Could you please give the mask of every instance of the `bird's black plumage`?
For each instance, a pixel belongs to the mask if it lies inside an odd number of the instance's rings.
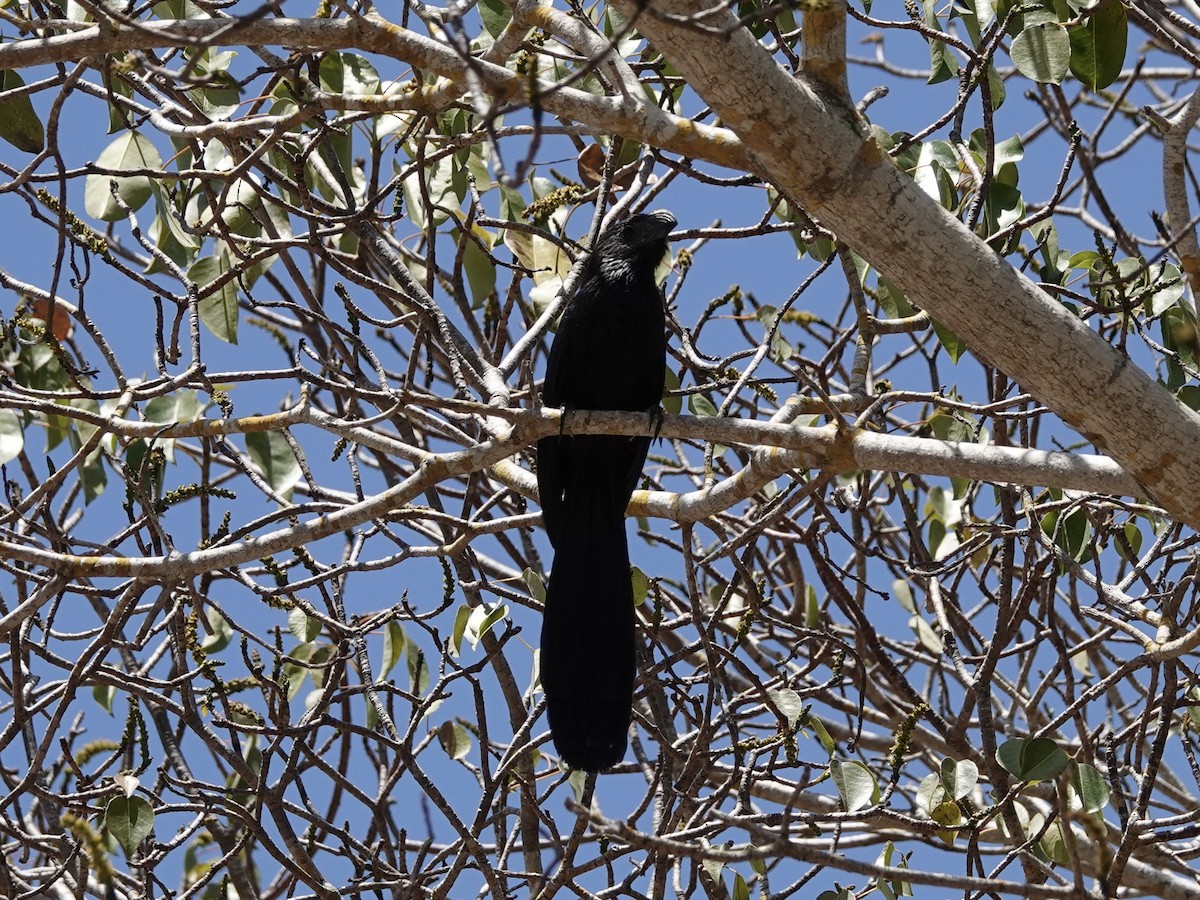
[[[595,772],[620,763],[625,753],[635,677],[635,621],[624,514],[649,449],[650,438],[600,435],[554,436],[538,441],[538,484],[546,529],[555,552],[546,599],[542,632],[541,675],[552,736],[560,755],[570,767]],[[676,220],[668,212],[634,216],[603,231],[582,269],[577,288],[565,307],[550,352],[542,394],[543,405],[568,409],[648,411],[658,409],[664,386],[666,342],[663,300],[655,272],[667,251],[667,237]]]

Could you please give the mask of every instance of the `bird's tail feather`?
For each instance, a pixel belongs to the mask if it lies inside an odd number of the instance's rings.
[[[540,670],[553,740],[562,758],[572,768],[595,772],[612,767],[624,759],[635,677],[635,621],[624,514],[628,494],[601,476],[587,486],[576,484],[570,507],[570,525],[556,549],[545,603]]]

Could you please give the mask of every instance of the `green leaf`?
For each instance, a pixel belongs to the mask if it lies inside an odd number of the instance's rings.
[[[467,621],[464,636],[474,650],[477,646],[480,640],[499,622],[508,616],[509,608],[507,604],[498,603],[490,605],[483,603],[473,609]]]
[[[821,720],[815,716],[810,714],[806,724],[812,728],[819,742],[825,751],[831,758],[837,749],[835,740]]]
[[[941,825],[950,826],[946,829],[937,832],[940,839],[949,846],[953,845],[958,834],[952,828],[961,824],[962,820],[962,812],[956,802],[946,801],[935,807],[930,813],[931,819]]]
[[[294,699],[299,693],[312,668],[306,664],[318,648],[313,645],[299,645],[291,650],[288,655],[294,662],[290,661],[285,663],[283,667],[283,673],[287,686],[287,696],[289,700]]]
[[[720,875],[725,865],[723,861],[718,859],[702,858],[701,863],[702,867],[712,880],[715,883],[719,882]]]
[[[866,766],[859,762],[834,759],[830,763],[830,773],[847,812],[855,812],[866,807],[878,799],[879,790],[874,776]]]
[[[802,714],[804,705],[802,699],[796,691],[789,689],[768,689],[767,693],[773,703],[786,718],[789,728],[795,728]]]
[[[1003,78],[997,70],[993,63],[989,62],[986,68],[986,73],[987,81],[991,94],[991,98],[994,108],[998,110],[1003,104],[1006,98],[1007,90]]]
[[[1122,527],[1126,543],[1130,546],[1128,551],[1122,543],[1116,543],[1117,552],[1123,557],[1134,563],[1138,560],[1143,539],[1140,529],[1136,523],[1128,522]],[[1200,401],[1200,388],[1197,388],[1197,400]],[[1191,408],[1198,409],[1197,405]]]
[[[898,601],[902,608],[912,614],[916,614],[916,607],[911,588],[907,581],[900,579],[895,579],[892,584],[892,596]]]
[[[446,210],[459,208],[461,197],[457,189],[456,176],[459,166],[454,156],[441,158],[411,172],[402,181],[405,207],[414,226],[424,229],[427,223],[426,215],[430,213],[433,225],[442,225],[450,216]],[[538,235],[506,230],[504,242],[524,265],[534,269],[534,281],[539,284],[555,274],[565,275],[570,266],[565,254],[558,245]],[[421,186],[423,181],[429,198],[429,206],[424,201]],[[397,159],[394,164],[398,170],[403,167]]]
[[[26,94],[0,101],[0,137],[18,149],[30,153],[39,153],[44,149],[45,143],[44,128],[33,107],[30,95]],[[17,72],[10,69],[0,70],[0,93],[22,87],[25,83]]]
[[[116,97],[132,99],[133,95],[133,88],[124,79],[116,78],[109,78],[105,80],[105,88],[111,92],[108,105],[109,124],[107,133],[111,135],[128,129],[132,126],[131,117],[126,108],[114,101]],[[114,54],[113,61],[119,65],[117,61],[125,59],[125,54]],[[68,0],[68,6],[74,6],[74,0]]]
[[[0,464],[6,463],[16,458],[23,449],[23,430],[20,417],[12,409],[0,408]]]
[[[970,424],[962,420],[962,415],[948,415],[944,413],[936,413],[929,418],[929,428],[938,440],[958,440],[958,442],[971,444],[977,441]],[[971,489],[971,479],[955,476],[950,477],[950,482],[954,487],[954,499],[961,499],[966,497],[967,491]]]
[[[151,239],[176,263],[185,267],[202,244],[203,238],[187,231],[171,200],[160,182],[151,182],[151,190],[155,200],[158,214],[151,226]],[[151,272],[165,269],[162,263],[156,259],[146,271]]]
[[[1178,354],[1185,365],[1196,365],[1197,325],[1189,310],[1177,305],[1164,311],[1158,320],[1161,328],[1163,343],[1166,348]],[[1179,390],[1187,377],[1178,362],[1168,357],[1169,369],[1172,364],[1175,370],[1167,379],[1167,387],[1172,390]]]
[[[1088,763],[1079,763],[1072,767],[1070,783],[1079,799],[1081,807],[1085,812],[1092,813],[1099,812],[1109,804],[1110,795],[1108,783],[1097,769]]]
[[[237,54],[232,51],[216,51],[208,48],[195,61],[194,70],[196,79],[203,86],[189,94],[204,113],[214,120],[224,120],[230,117],[237,109],[241,101],[241,89],[236,79],[229,73],[228,68]]]
[[[952,51],[944,42],[930,39],[929,43],[930,49],[931,73],[927,83],[932,84],[939,83],[954,77],[958,70],[958,62]],[[941,25],[935,12],[937,5],[936,0],[923,0],[925,21],[931,28],[941,31]]]
[[[959,800],[969,795],[975,788],[978,782],[978,768],[975,763],[969,760],[958,761],[948,758],[942,760],[940,768],[941,785],[952,800]]]
[[[739,873],[735,873],[734,886],[732,893],[733,900],[749,900],[749,889],[744,877]]]
[[[270,487],[286,499],[290,497],[292,489],[301,477],[301,469],[293,451],[282,432],[278,431],[248,432],[245,439],[248,455],[254,465],[267,481]]]
[[[956,551],[960,545],[957,527],[961,524],[963,502],[955,499],[953,495],[940,487],[933,487],[929,492],[925,510],[930,513],[928,548],[935,559],[944,559]]]
[[[932,327],[940,342],[950,358],[952,363],[957,363],[962,355],[967,349],[966,345],[956,334],[936,320],[931,320]]]
[[[937,772],[924,777],[918,787],[915,799],[918,808],[927,814],[930,814],[947,799],[946,790],[942,784],[941,777]]]
[[[1015,179],[1017,171],[1015,164],[1008,163],[1003,167],[992,184],[985,201],[986,225],[986,233],[990,235],[1007,227],[1017,221],[1024,215],[1026,208],[1023,196],[1015,186],[1004,182],[1006,178]]]
[[[223,194],[223,203],[220,214],[222,220],[232,232],[243,236],[256,237],[262,229],[255,216],[255,211],[261,204],[261,198],[256,184],[248,175],[232,183]]]
[[[1051,824],[1044,834],[1039,844],[1040,848],[1052,862],[1062,865],[1070,864],[1071,858],[1066,843],[1061,821]]]
[[[546,592],[544,584],[540,576],[531,569],[527,567],[521,575],[531,596],[540,603],[544,603],[546,598]]]
[[[1056,22],[1039,22],[1025,27],[1012,42],[1011,56],[1018,70],[1026,77],[1040,83],[1060,84],[1067,73],[1071,55],[1071,42],[1065,28]]]
[[[478,309],[482,307],[487,299],[494,293],[496,285],[496,265],[490,257],[475,240],[467,239],[463,255],[463,264],[472,301],[472,307]]]
[[[910,618],[908,623],[916,635],[920,644],[934,656],[941,656],[945,651],[944,643],[937,631],[919,615],[915,615]],[[943,549],[947,541],[943,540],[939,550]],[[953,543],[957,546],[956,538]]]
[[[225,254],[197,259],[188,269],[187,274],[190,280],[195,283],[201,295],[199,310],[201,320],[214,336],[226,343],[237,344],[239,312],[236,287],[233,279],[228,280],[218,289],[205,295],[205,288],[229,271],[228,260]]]
[[[388,622],[384,629],[383,640],[383,657],[381,671],[378,677],[383,678],[387,676],[399,661],[403,653],[406,641],[403,628],[398,621],[393,620]]]
[[[349,95],[373,95],[379,91],[380,78],[374,67],[365,57],[350,53],[328,53],[321,60],[319,70],[321,88],[330,93]]]
[[[116,691],[115,687],[108,685],[97,684],[93,686],[92,692],[93,700],[103,709],[111,715],[113,714],[113,710],[112,706]]]
[[[569,770],[570,774],[568,775],[567,782],[572,791],[575,801],[579,803],[582,799],[586,781],[587,773],[582,770]],[[560,762],[560,766],[565,767],[565,763]]]
[[[880,305],[886,316],[893,319],[906,318],[915,314],[915,310],[908,301],[903,291],[882,276],[877,277],[877,294]]]
[[[934,436],[940,440],[973,443],[974,437],[971,426],[963,420],[961,416],[950,415],[943,413],[935,413],[927,422]]]
[[[494,38],[499,36],[512,18],[512,9],[501,0],[479,0],[477,8],[481,21],[488,34]]]
[[[1089,17],[1080,24],[1070,29],[1070,71],[1093,92],[1105,88],[1117,80],[1122,70],[1127,49],[1128,31],[1127,13],[1121,0],[1100,0]]]
[[[1052,778],[1062,772],[1069,763],[1069,758],[1051,739],[1041,737],[1028,739],[1014,739],[1007,741],[999,747],[996,753],[997,760],[1004,769],[1020,779],[1030,781],[1039,781]]]
[[[1092,558],[1091,544],[1092,530],[1090,521],[1083,509],[1075,509],[1063,519],[1058,511],[1049,512],[1040,522],[1045,533],[1053,536],[1056,544],[1067,556],[1079,562],[1084,562]]]
[[[295,607],[289,611],[288,617],[289,631],[300,643],[309,643],[321,634],[321,624],[319,620],[308,616],[301,607]]]
[[[819,598],[814,586],[810,583],[806,585],[805,598],[805,627],[812,629],[816,629],[820,627],[822,618],[822,611]]]
[[[288,654],[290,661],[284,663],[282,672],[287,691],[286,694],[289,700],[295,699],[308,675],[310,669],[303,663],[308,660],[316,648],[312,645],[299,645]]]
[[[154,812],[148,801],[139,796],[127,797],[122,795],[115,798],[108,803],[105,814],[105,829],[123,848],[127,854],[132,854],[138,846],[152,832],[154,821]]]
[[[158,396],[147,402],[143,408],[143,417],[145,421],[163,424],[189,423],[198,420],[202,414],[196,391],[189,389],[182,389],[172,393]]]
[[[631,579],[634,603],[635,607],[640,606],[644,603],[649,591],[649,580],[643,571],[638,566],[631,566]]]
[[[231,641],[233,632],[227,620],[213,608],[209,608],[207,612],[207,619],[209,626],[209,632],[201,645],[204,652],[210,655],[218,653],[225,649]]]
[[[92,217],[105,221],[115,221],[123,218],[125,214],[110,193],[110,182],[116,181],[119,198],[132,210],[139,210],[151,196],[151,180],[146,175],[113,175],[105,173],[93,173],[85,179],[84,208]],[[138,132],[130,131],[119,136],[102,151],[95,164],[98,168],[119,171],[143,169],[161,171],[163,167],[161,157],[152,143]]]
[[[209,14],[190,0],[161,0],[153,6],[154,14],[163,19],[181,19],[210,18]]]
[[[438,738],[441,745],[449,757],[456,760],[464,758],[470,750],[472,743],[470,732],[460,724],[446,720],[438,729]]]
[[[692,394],[688,396],[689,407],[692,414],[699,417],[715,417],[717,414],[717,409],[710,400],[701,394]]]
[[[1151,285],[1151,296],[1149,302],[1143,301],[1151,316],[1160,315],[1175,304],[1184,294],[1184,282],[1182,274],[1176,266],[1163,262],[1154,276]]]
[[[80,468],[80,474],[84,489],[85,502],[90,503],[102,494],[107,484],[107,475],[104,468],[102,456],[98,453],[90,454],[87,460]]]
[[[950,173],[957,170],[958,163],[949,144],[942,141],[930,141],[921,145],[916,166],[913,172],[914,180],[923,191],[946,209],[954,209],[958,203],[958,195],[955,183]]]
[[[893,879],[875,878],[875,885],[887,900],[894,900],[898,897],[913,897],[911,883],[899,878]],[[887,841],[884,846],[876,861],[877,865],[904,869],[908,868],[906,855],[898,854],[895,845],[892,841]],[[898,860],[893,858],[899,856]]]
[[[668,366],[665,371],[664,394],[662,402],[663,408],[666,413],[672,415],[680,415],[682,408],[682,399],[681,395],[668,396],[669,392],[679,391],[681,385],[678,375]]]
[[[451,637],[449,650],[451,655],[456,658],[461,654],[462,643],[466,632],[466,628],[471,616],[472,608],[465,604],[458,608],[456,615]]]
[[[502,184],[500,188],[500,218],[505,221],[521,221],[523,212],[526,207],[525,200],[519,191]]]

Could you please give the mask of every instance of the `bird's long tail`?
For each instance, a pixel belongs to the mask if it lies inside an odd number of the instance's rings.
[[[580,468],[586,475],[572,486],[566,522],[555,549],[542,626],[541,681],[547,700],[549,721],[554,743],[569,767],[596,773],[620,763],[625,753],[635,677],[635,621],[624,514],[628,498],[624,473],[604,473],[601,466]]]

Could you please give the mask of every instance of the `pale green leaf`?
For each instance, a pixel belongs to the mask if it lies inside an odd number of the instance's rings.
[[[1117,80],[1121,73],[1126,55],[1128,36],[1128,16],[1121,0],[1100,0],[1081,23],[1070,29],[1070,71],[1092,91],[1102,90]]]
[[[138,846],[152,831],[154,822],[154,812],[148,801],[141,797],[126,797],[122,795],[115,798],[109,802],[106,808],[104,824],[107,832],[120,844],[127,854],[132,854]]]
[[[507,604],[491,604],[483,603],[473,609],[468,618],[464,634],[466,639],[474,650],[479,642],[496,624],[504,619],[509,614],[509,608]]]
[[[834,759],[830,763],[830,773],[847,812],[855,812],[868,806],[878,797],[878,786],[874,776],[866,766],[859,762]]]
[[[772,702],[786,718],[789,727],[794,728],[797,724],[803,711],[804,703],[798,693],[790,689],[783,689],[779,690],[769,689],[767,692]]]
[[[24,438],[21,420],[14,410],[7,408],[0,408],[0,464],[6,463],[16,458],[23,449]]]
[[[137,211],[151,196],[151,181],[147,175],[116,175],[105,173],[92,173],[85,179],[84,208],[92,217],[105,221],[115,221],[126,216],[111,194],[110,183],[115,180],[119,197],[132,210]],[[147,170],[161,171],[163,167],[161,157],[151,141],[135,131],[129,131],[115,138],[101,153],[94,164],[101,169],[120,171]]]
[[[205,288],[230,271],[227,258],[223,255],[198,258],[187,271],[189,279],[195,283],[201,295],[199,310],[201,320],[214,336],[227,343],[237,344],[239,313],[236,287],[233,279],[225,281],[220,287],[210,291]]]
[[[1068,764],[1069,758],[1051,739],[1038,737],[1026,739],[1012,739],[1007,741],[998,748],[996,757],[1001,766],[1019,779],[1030,781],[1042,781],[1058,775]]]
[[[301,468],[289,443],[280,431],[248,432],[245,439],[248,454],[256,469],[264,476],[271,488],[286,498],[290,497],[292,489],[301,477]]]
[[[701,394],[691,394],[688,398],[689,407],[692,414],[699,417],[714,417],[717,413],[717,408],[708,398]]]
[[[439,742],[449,757],[456,760],[464,758],[470,750],[472,743],[470,732],[460,724],[450,721],[446,721],[439,726],[438,733]]]
[[[1013,40],[1011,48],[1011,58],[1023,76],[1040,83],[1060,84],[1067,73],[1071,55],[1071,42],[1065,28],[1056,22],[1039,22],[1025,27]]]
[[[649,580],[643,571],[636,566],[631,566],[631,581],[633,593],[634,605],[639,606],[644,603],[649,591]]]
[[[0,138],[22,151],[30,153],[39,153],[44,149],[45,143],[44,127],[34,108],[29,93],[21,96],[0,100]],[[25,82],[14,69],[0,70],[0,93],[23,87]]]
[[[398,621],[392,620],[384,627],[383,640],[383,659],[379,677],[386,677],[399,661],[403,653],[406,641],[403,628]]]
[[[307,643],[312,641],[321,634],[321,625],[320,621],[307,615],[301,607],[294,607],[289,611],[288,618],[289,631],[300,643]]]
[[[975,763],[969,760],[958,761],[947,758],[942,761],[940,769],[941,784],[950,798],[954,800],[959,800],[969,795],[975,788],[978,782],[978,768]]]
[[[1081,807],[1085,812],[1094,813],[1101,811],[1108,805],[1110,797],[1109,785],[1099,771],[1092,765],[1085,763],[1078,763],[1073,768],[1071,775],[1071,785],[1079,799]]]
[[[928,814],[932,814],[933,810],[946,801],[947,795],[941,779],[940,773],[934,773],[924,777],[918,787],[915,798],[918,809]]]

